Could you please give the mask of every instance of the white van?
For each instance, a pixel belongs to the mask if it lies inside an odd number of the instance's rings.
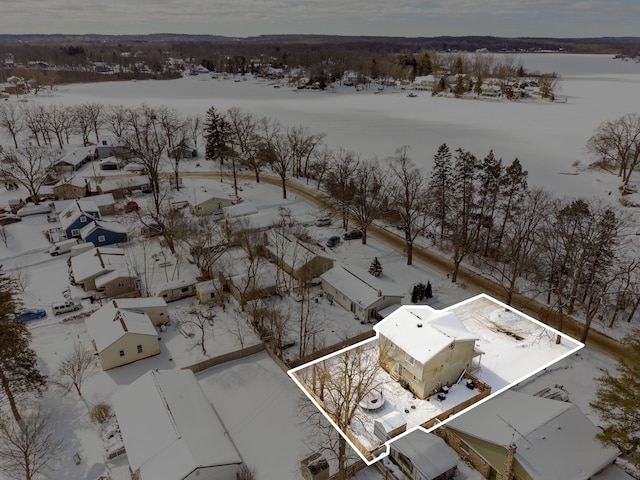
[[[54,315],[58,315],[69,312],[76,311],[82,308],[82,304],[78,302],[70,300],[52,305],[52,310]]]
[[[73,238],[63,241],[57,242],[49,249],[48,253],[52,256],[56,256],[61,254],[70,252],[72,247],[78,244],[78,238]]]

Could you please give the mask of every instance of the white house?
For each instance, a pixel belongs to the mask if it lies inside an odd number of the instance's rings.
[[[355,267],[337,265],[321,275],[322,288],[330,300],[336,302],[348,311],[351,311],[358,320],[365,323],[377,317],[377,312],[393,304],[400,304],[403,296],[397,289],[382,282],[365,271]]]
[[[213,406],[206,397],[195,376],[190,370],[176,370],[163,371],[151,370],[113,395],[113,403],[125,446],[131,471],[141,480],[235,480],[243,462],[241,457]]]
[[[455,313],[435,310],[427,306],[403,306],[373,327],[379,335],[380,363],[388,371],[406,383],[413,393],[420,399],[427,398],[442,386],[450,386],[457,381],[463,372],[474,369],[473,360],[483,353],[474,345],[478,337],[467,330]]]
[[[72,279],[74,283],[82,286],[85,291],[96,290],[96,279],[111,272],[117,271],[124,275],[129,275],[130,270],[124,249],[111,247],[97,247],[70,258],[71,264]]]
[[[154,325],[157,326],[167,323],[169,319],[168,306],[164,299],[157,297],[145,297],[143,298],[123,298],[111,301],[116,308],[129,311],[147,314]]]
[[[233,202],[231,198],[225,195],[209,193],[205,190],[196,190],[191,193],[191,198],[189,203],[189,207],[191,214],[196,216],[213,215],[222,215],[224,207],[232,206]]]
[[[129,311],[117,308],[113,302],[109,302],[91,315],[85,321],[88,333],[94,347],[100,358],[103,370],[107,370],[159,354],[160,350],[156,329],[147,314]]]

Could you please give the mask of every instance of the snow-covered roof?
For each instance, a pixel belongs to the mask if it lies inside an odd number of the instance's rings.
[[[331,285],[362,308],[367,308],[375,303],[381,297],[403,297],[402,293],[396,288],[391,287],[363,270],[352,266],[346,267],[341,265],[337,265],[332,268],[320,276],[321,279]]]
[[[454,451],[438,436],[418,430],[415,430],[410,433],[394,440],[391,446],[392,449],[398,451],[410,459],[415,469],[426,479],[435,478],[453,468],[457,466],[458,458]]]
[[[54,202],[54,207],[55,211],[60,212],[66,209],[69,205],[78,201],[82,204],[86,202],[93,202],[97,207],[113,205],[116,203],[111,192],[110,193],[92,196],[84,200],[60,200]]]
[[[478,337],[467,330],[455,313],[435,310],[427,306],[403,306],[373,327],[377,332],[389,339],[402,350],[421,363],[425,363],[436,354],[448,347],[455,341],[462,341],[477,340]]]
[[[145,335],[156,337],[157,333],[152,323],[147,314],[120,309],[115,308],[111,302],[109,302],[84,320],[90,337],[95,343],[98,352],[102,352],[121,338],[126,335],[132,334],[137,335]]]
[[[222,209],[224,214],[225,218],[229,219],[257,213],[259,213],[257,209],[254,204],[248,203],[240,203],[240,204],[228,206]]]
[[[634,477],[628,474],[615,464],[608,467],[603,471],[593,476],[591,480],[633,480]]]
[[[78,148],[59,159],[56,164],[64,163],[70,165],[75,166],[83,162],[87,157],[91,157],[95,153],[96,147],[94,146],[90,146],[86,147],[82,147]]]
[[[106,180],[99,184],[99,186],[103,192],[110,192],[122,189],[139,187],[149,184],[149,180],[148,176],[144,175],[138,176],[132,176],[125,179],[113,180]]]
[[[127,269],[121,268],[112,271],[107,273],[96,278],[95,282],[96,288],[101,288],[113,281],[122,278],[135,278],[135,273],[130,273]]]
[[[257,290],[264,289],[266,290],[272,288],[277,285],[277,267],[270,263],[262,262],[256,270],[255,275],[252,279],[252,289]],[[231,277],[231,281],[235,286],[241,290],[247,287],[249,280],[247,276],[247,272],[246,272]]]
[[[175,480],[182,479],[199,467],[238,464],[243,462],[223,426],[191,370],[152,370],[114,394],[113,402],[125,445],[130,466],[135,473],[139,471],[141,479],[158,479]]]
[[[611,463],[620,454],[617,449],[603,446],[593,437],[600,430],[573,404],[505,390],[501,395],[481,404],[463,415],[451,421],[448,427],[466,434],[505,448],[512,444],[516,446],[515,458],[527,471],[533,480],[540,480],[554,478],[588,479]]]
[[[178,279],[180,280],[175,280],[163,283],[155,287],[155,291],[159,293],[165,290],[181,288],[193,285],[197,282],[193,279]]]
[[[65,230],[75,222],[81,215],[93,216],[99,209],[95,202],[88,200],[72,200],[63,211],[59,214],[59,220],[63,229]]]
[[[188,196],[189,200],[192,205],[199,205],[208,201],[216,199],[231,202],[232,200],[230,197],[220,192],[213,191],[209,191],[206,189],[197,189],[195,188],[190,191]]]
[[[60,186],[69,184],[78,187],[85,187],[90,181],[88,178],[77,175],[75,175],[67,179],[62,179],[53,186]]]
[[[295,269],[300,268],[318,256],[329,259],[331,258],[322,254],[315,248],[310,245],[300,241],[294,237],[289,237],[277,231],[269,231],[269,243],[264,247],[277,258],[281,259],[285,264]]]
[[[127,268],[127,262],[124,250],[112,247],[96,247],[71,258],[71,266],[75,280],[78,282],[82,282],[101,273],[105,273],[113,271],[120,268]]]
[[[118,308],[128,310],[134,310],[142,308],[148,308],[167,307],[167,304],[163,298],[159,297],[143,297],[141,298],[124,298],[113,300],[112,299],[112,303]]]
[[[127,228],[118,222],[98,220],[93,220],[82,228],[80,231],[81,238],[86,238],[90,234],[97,229],[100,229],[116,233],[127,233]]]
[[[277,225],[281,222],[281,218],[278,214],[267,211],[247,215],[234,219],[232,230],[235,232],[242,232],[267,229]]]

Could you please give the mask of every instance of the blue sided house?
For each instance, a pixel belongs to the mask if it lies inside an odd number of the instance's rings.
[[[116,222],[108,222],[96,219],[84,227],[80,231],[80,238],[85,242],[91,242],[97,247],[119,243],[128,241],[127,230],[120,224]]]
[[[80,238],[80,230],[96,219],[101,219],[98,206],[93,201],[77,200],[67,206],[59,215],[59,219],[67,239]]]

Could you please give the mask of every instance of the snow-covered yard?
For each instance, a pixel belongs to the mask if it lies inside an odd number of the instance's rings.
[[[595,56],[523,56],[526,68],[560,72],[563,77],[564,104],[490,102],[432,98],[427,93],[410,100],[403,93],[375,95],[344,88],[334,94],[270,88],[257,82],[200,81],[197,76],[164,82],[154,81],[62,86],[50,96],[29,97],[28,103],[73,105],[88,102],[131,105],[172,105],[185,114],[203,114],[210,103],[222,110],[233,107],[279,119],[283,124],[308,126],[312,133],[326,132],[331,147],[343,147],[370,157],[387,158],[399,145],[412,145],[411,155],[417,164],[427,169],[438,146],[444,142],[484,156],[490,149],[506,160],[519,157],[530,174],[531,184],[543,185],[560,195],[596,196],[615,201],[616,177],[571,166],[578,160],[584,166],[590,161],[583,152],[586,140],[600,122],[627,113],[640,85],[640,67]],[[207,335],[207,355],[203,357],[195,337],[183,336],[176,320],[190,314],[193,298],[170,303],[170,323],[165,331],[159,331],[161,354],[105,373],[99,370],[84,383],[82,399],[72,391],[65,395],[54,383],[58,363],[78,343],[91,348],[82,316],[98,306],[84,299],[80,313],[53,317],[50,304],[63,299],[62,290],[69,285],[66,256],[52,257],[45,252],[51,245],[42,233],[53,226],[43,214],[24,217],[21,222],[5,226],[7,245],[0,243],[0,263],[5,271],[24,278],[24,306],[45,308],[50,316],[28,323],[41,370],[53,380],[43,399],[52,416],[55,434],[64,440],[64,451],[49,478],[95,480],[108,469],[113,479],[123,480],[129,476],[125,458],[105,462],[105,444],[98,425],[91,423],[88,411],[98,402],[108,402],[114,393],[151,369],[174,369],[238,349],[237,325],[240,320],[231,303],[228,308],[212,307],[217,315]],[[216,408],[249,466],[255,467],[261,480],[296,478],[299,458],[308,454],[306,432],[295,415],[299,389],[264,352],[213,368],[198,375],[199,382]],[[572,349],[568,340],[556,346],[554,334],[495,309],[484,313],[482,319],[469,317],[464,324],[479,337],[478,346],[485,352],[479,376],[496,391],[520,380],[517,388],[530,394],[550,386],[561,385],[572,400],[597,424],[599,420],[587,403],[593,398],[594,380],[603,368],[614,369],[612,360],[587,348],[550,366],[544,367]],[[338,261],[367,269],[375,256],[383,265],[381,280],[402,289],[408,304],[412,285],[430,280],[434,295],[428,305],[442,309],[480,293],[452,283],[446,276],[420,263],[408,267],[403,255],[370,238],[364,247],[357,240],[345,241],[326,251]],[[261,212],[279,213],[283,207],[305,223],[314,242],[323,245],[330,236],[342,234],[340,226],[317,227],[311,223],[323,213],[294,196],[283,202],[279,188],[242,179],[238,195]],[[146,258],[150,285],[196,274],[185,253],[172,257],[162,252],[157,238],[142,242],[136,234],[141,226],[133,214],[116,216],[134,235],[125,247],[139,262]],[[312,307],[322,325],[325,345],[373,328],[355,321],[352,314],[325,300],[315,291],[319,302]],[[184,189],[173,200],[187,200],[202,187],[228,195],[234,194],[231,182],[216,177],[217,166],[201,159],[184,161],[181,169],[204,178],[184,177]],[[408,405],[410,424],[415,425],[420,411],[414,399],[391,392],[392,402],[402,413]],[[0,205],[27,195],[24,189],[1,191]],[[260,341],[248,330],[243,333],[245,346]],[[82,299],[80,287],[70,286],[72,298]],[[543,368],[545,370],[524,381],[528,373]],[[91,175],[94,169],[88,164],[82,174]],[[78,453],[82,463],[76,465],[72,457]],[[295,357],[295,346],[284,355]],[[141,205],[148,201],[145,197],[135,197]]]

